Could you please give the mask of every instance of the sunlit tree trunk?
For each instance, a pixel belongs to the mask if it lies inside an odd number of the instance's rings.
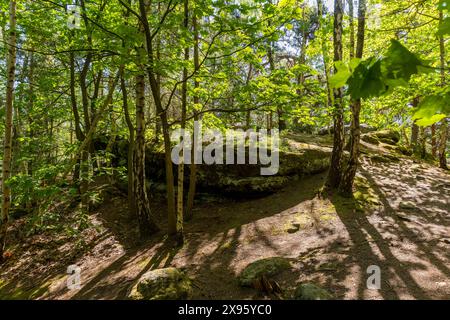
[[[446,149],[448,136],[448,126],[447,119],[445,118],[441,121],[440,128],[440,137],[439,154],[439,158],[440,168],[448,170],[447,161]],[[444,87],[446,84],[445,69],[446,64],[445,59],[445,47],[444,38],[442,34],[439,37],[440,56],[441,78],[441,85]],[[441,24],[443,20],[443,12],[439,10],[439,18]]]
[[[350,147],[350,151],[349,160],[346,167],[345,167],[340,185],[340,191],[344,194],[352,194],[354,179],[356,175],[358,165],[360,138],[361,134],[360,129],[360,124],[361,98],[351,102],[352,120],[351,124]],[[365,27],[366,4],[366,0],[360,0],[358,10],[358,26],[357,39],[356,58],[362,58],[364,49]],[[352,3],[352,0],[348,1]]]
[[[9,14],[9,31],[8,44],[7,79],[6,95],[5,116],[5,124],[4,147],[2,167],[2,208],[1,212],[2,216],[0,227],[0,261],[2,261],[6,242],[7,229],[8,225],[11,196],[11,190],[9,186],[6,182],[10,179],[11,173],[12,147],[12,122],[14,98],[14,86],[16,62],[16,1],[10,1]]]
[[[337,188],[340,184],[342,172],[342,163],[344,143],[343,105],[342,107],[343,88],[334,89],[333,119],[334,125],[334,136],[330,170],[327,179],[326,186],[332,189]],[[342,0],[334,0],[334,30],[333,34],[334,48],[334,61],[342,61],[343,57],[342,41],[343,27],[342,23],[343,21],[343,4]]]

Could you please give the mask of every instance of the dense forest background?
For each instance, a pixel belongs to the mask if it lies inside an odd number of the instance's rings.
[[[349,212],[357,215],[369,207],[360,201],[360,188],[378,183],[388,187],[412,171],[412,185],[423,179],[430,179],[428,187],[417,185],[411,198],[435,198],[437,206],[429,212],[444,215],[435,221],[439,240],[448,232],[448,118],[450,113],[449,66],[450,2],[446,0],[364,0],[354,1],[246,0],[236,1],[214,0],[94,0],[60,1],[42,0],[12,1],[0,0],[0,104],[2,147],[2,211],[0,229],[0,258],[5,272],[0,281],[1,298],[12,298],[18,291],[17,275],[25,270],[19,259],[28,259],[51,245],[73,244],[68,258],[52,271],[44,267],[40,272],[54,276],[91,249],[88,232],[95,233],[101,227],[94,217],[103,210],[114,225],[118,225],[117,210],[123,209],[125,221],[120,229],[132,242],[124,246],[133,249],[163,244],[164,254],[173,258],[184,244],[187,249],[198,234],[206,235],[216,229],[210,214],[224,209],[241,216],[241,225],[260,218],[243,208],[228,207],[230,202],[249,200],[249,206],[278,213],[309,198],[303,193],[310,191],[320,199],[335,196],[351,202]],[[252,165],[231,169],[224,165],[173,164],[171,133],[178,128],[192,129],[198,119],[205,128],[218,130],[277,129],[280,133],[280,172],[274,177],[254,176]],[[444,276],[444,289],[414,287],[411,276],[399,276],[414,298],[429,297],[425,293],[436,291],[438,299],[449,295],[447,254],[440,258],[428,258]],[[363,201],[375,202],[396,213],[398,205],[407,211],[421,211],[420,206],[400,199],[407,191],[393,190],[384,202],[366,190]],[[281,297],[280,283],[265,277],[250,285],[269,294]],[[50,275],[17,296],[35,299],[48,290]],[[365,164],[380,176],[361,182],[360,172]],[[166,268],[171,262],[153,252],[147,254],[154,270],[164,259]],[[50,266],[52,251],[39,263]],[[295,220],[290,235],[304,227]],[[111,297],[100,289],[92,297]],[[430,175],[414,171],[415,165],[427,171]],[[379,245],[384,258],[389,260],[390,254]],[[361,260],[366,267],[371,259],[366,254]],[[275,219],[267,224],[284,225],[284,221]],[[395,168],[378,168],[374,163],[387,166],[395,163]],[[84,287],[78,297],[93,292]],[[402,295],[390,293],[383,298],[397,298]],[[216,200],[217,194],[228,196],[227,200]],[[204,242],[195,251],[208,250]],[[227,229],[217,217],[221,232]],[[289,191],[273,199],[281,189]],[[400,215],[402,223],[411,218]],[[431,243],[423,252],[433,251]],[[338,216],[340,203],[334,203]],[[394,273],[404,273],[394,266]]]

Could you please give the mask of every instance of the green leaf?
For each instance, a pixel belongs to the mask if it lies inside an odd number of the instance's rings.
[[[423,127],[427,127],[432,125],[440,121],[445,118],[446,118],[446,115],[444,114],[436,114],[429,118],[423,118],[419,120],[415,121],[416,125]]]
[[[365,99],[376,96],[380,95],[386,91],[386,86],[383,81],[381,70],[381,60],[372,57],[360,63],[355,70],[353,74],[348,81],[349,89],[349,93],[352,99]]]
[[[419,66],[424,66],[423,62],[414,54],[412,53],[397,40],[391,40],[391,45],[382,63],[382,71],[388,85],[392,87],[401,86],[407,84],[413,75],[418,73],[424,69]]]
[[[340,88],[346,85],[347,81],[350,77],[352,74],[349,69],[345,63],[341,61],[337,61],[335,64],[337,71],[334,75],[330,77],[329,81],[331,89],[332,88]]]
[[[425,97],[419,104],[417,109],[414,114],[412,118],[414,120],[419,120],[415,123],[420,126],[428,126],[433,124],[441,120],[447,116],[450,112],[449,101],[449,93],[444,95],[433,95]]]
[[[438,33],[437,34],[442,36],[445,35],[450,34],[450,17],[448,17],[444,19],[439,25]]]
[[[442,11],[446,10],[449,11],[450,9],[450,0],[440,0],[438,5],[438,9]]]

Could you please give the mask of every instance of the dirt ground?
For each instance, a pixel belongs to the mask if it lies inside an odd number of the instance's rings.
[[[125,196],[115,195],[91,215],[90,220],[95,225],[83,233],[84,242],[80,243],[57,237],[35,236],[26,239],[17,232],[23,221],[15,220],[10,241],[16,242],[11,251],[11,256],[1,268],[0,285],[0,298],[69,299],[110,299],[125,298],[129,289],[142,274],[151,269],[170,266],[184,268],[193,280],[194,299],[255,299],[270,298],[253,289],[239,287],[236,278],[240,271],[251,262],[262,258],[280,256],[290,259],[294,269],[282,273],[275,278],[288,296],[299,282],[313,282],[327,289],[338,299],[450,299],[450,175],[435,167],[406,158],[390,162],[375,161],[368,156],[363,156],[357,179],[357,191],[353,199],[319,192],[327,174],[317,175],[294,181],[281,191],[266,197],[241,200],[200,196],[194,212],[194,219],[185,226],[186,244],[181,248],[175,248],[166,240],[163,230],[147,242],[139,244],[135,222],[128,215]],[[68,290],[66,286],[66,269],[71,263],[81,267],[81,289]],[[373,264],[381,268],[381,290],[367,290],[367,268]],[[165,216],[163,199],[153,199],[153,211],[160,217]]]

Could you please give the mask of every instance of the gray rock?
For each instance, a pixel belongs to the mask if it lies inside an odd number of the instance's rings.
[[[333,295],[331,294],[326,290],[314,284],[310,283],[303,283],[305,284],[300,284],[296,289],[294,295],[294,299],[297,300],[331,300],[333,299]]]
[[[291,268],[290,260],[280,257],[274,257],[258,260],[248,265],[241,273],[238,278],[239,285],[245,287],[251,287],[256,280],[263,276],[268,277],[276,275],[283,271]]]
[[[184,273],[176,268],[169,268],[157,269],[149,271],[142,276],[131,290],[128,298],[135,300],[181,300],[188,299],[191,293],[191,281]]]

